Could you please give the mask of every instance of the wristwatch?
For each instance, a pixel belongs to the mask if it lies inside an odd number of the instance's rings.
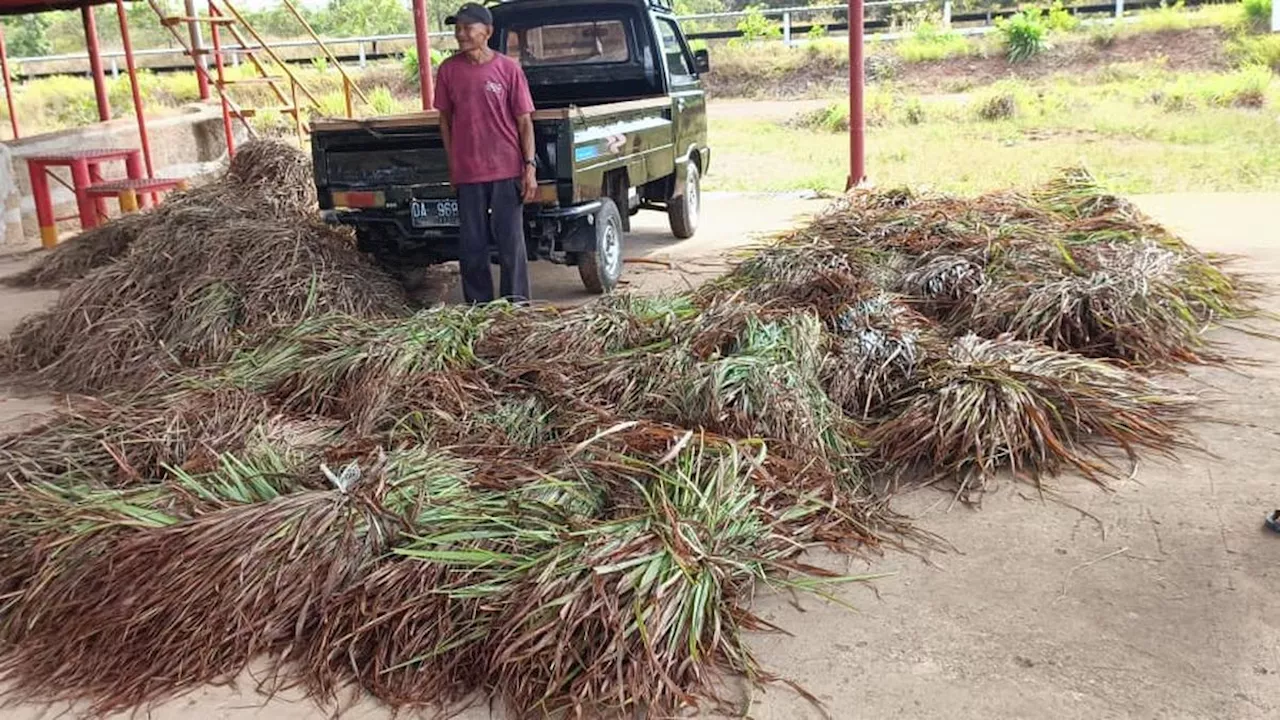
[[[525,159],[523,164],[536,168],[537,167],[536,160],[532,159]]]

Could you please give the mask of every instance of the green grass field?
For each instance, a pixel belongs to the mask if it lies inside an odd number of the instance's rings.
[[[1280,80],[1260,67],[1220,74],[1176,74],[1164,72],[1157,65],[1112,67],[1096,85],[1060,77],[1033,83],[1002,82],[962,96],[908,97],[888,87],[873,88],[868,97],[867,165],[871,180],[880,185],[910,184],[960,193],[1028,185],[1044,180],[1059,166],[1084,163],[1119,192],[1144,192],[1278,189],[1280,180]],[[842,190],[847,176],[848,141],[845,110],[839,105],[783,123],[774,118],[718,117],[713,108],[710,134],[716,160],[707,189],[743,191]]]

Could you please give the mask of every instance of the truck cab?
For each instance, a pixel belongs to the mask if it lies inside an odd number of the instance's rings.
[[[528,257],[577,267],[585,288],[598,294],[613,289],[622,273],[624,240],[632,216],[643,210],[667,212],[672,233],[683,240],[696,232],[701,210],[700,182],[712,158],[707,142],[706,99],[701,80],[709,65],[705,51],[692,51],[666,0],[513,0],[492,6],[494,26],[491,48],[521,62],[535,103],[534,124],[539,192],[537,201],[524,207]],[[358,120],[320,118],[311,124],[316,188],[326,219],[355,228],[361,248],[391,267],[410,268],[458,259],[459,235],[457,208],[435,111]]]

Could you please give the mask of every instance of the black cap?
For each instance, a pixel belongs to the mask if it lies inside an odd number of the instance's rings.
[[[485,7],[476,3],[471,2],[463,4],[455,14],[447,17],[444,22],[449,25],[460,24],[478,24],[493,25],[493,18],[491,12]]]

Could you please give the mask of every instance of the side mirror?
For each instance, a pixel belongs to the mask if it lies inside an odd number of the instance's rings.
[[[696,71],[700,74],[704,74],[710,72],[710,67],[709,54],[707,49],[699,49],[694,52],[694,62]]]

